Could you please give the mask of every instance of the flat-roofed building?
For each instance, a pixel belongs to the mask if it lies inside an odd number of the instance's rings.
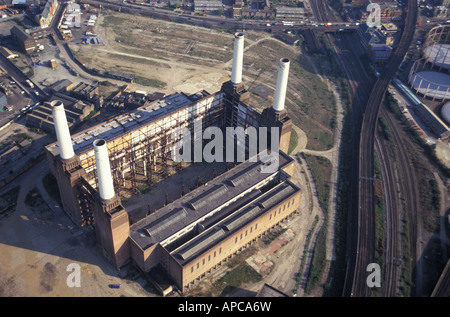
[[[222,1],[216,0],[194,0],[194,12],[200,13],[203,12],[211,12],[216,11],[223,8],[223,4]]]
[[[8,59],[13,59],[18,57],[19,55],[14,53],[6,47],[2,46],[0,48],[0,53]]]
[[[133,83],[135,76],[135,75],[130,73],[126,73],[114,71],[108,71],[106,75],[112,78],[128,82]]]
[[[304,9],[299,7],[292,7],[280,6],[276,8],[276,19],[279,20],[293,21],[300,20],[304,18]]]
[[[130,228],[130,238],[131,254],[134,261],[145,273],[160,264],[167,271],[179,289],[183,291],[195,284],[219,266],[226,262],[265,233],[297,211],[301,193],[300,189],[289,180],[290,175],[283,171],[293,165],[293,159],[282,153],[279,168],[272,173],[261,172],[262,161],[253,162],[247,161],[228,171],[199,188],[134,224]]]

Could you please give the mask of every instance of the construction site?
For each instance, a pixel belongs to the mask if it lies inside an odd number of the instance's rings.
[[[285,108],[285,102],[290,60],[286,58],[280,58],[277,83],[272,106],[258,112],[249,105],[250,95],[242,79],[244,52],[244,33],[235,33],[231,78],[222,84],[220,91],[211,93],[205,90],[192,94],[177,92],[70,136],[63,102],[50,101],[57,140],[45,148],[51,172],[56,177],[64,211],[78,227],[94,226],[97,243],[105,257],[118,269],[131,261],[150,276],[163,296],[173,290],[186,291],[275,227],[298,212],[302,189],[289,180],[294,171],[294,161],[288,154],[292,123]],[[224,151],[236,150],[233,161],[199,162],[174,160],[175,145],[185,141],[177,131],[184,128],[194,137],[187,143],[189,147],[204,146],[208,143],[196,136],[215,126],[226,134],[229,128],[246,130],[250,127],[257,128],[259,143],[256,151],[250,151],[252,137],[246,133],[242,139],[236,132]],[[207,176],[190,177],[186,182],[180,180],[179,175],[200,165]],[[158,200],[133,200],[133,196],[147,192]],[[239,149],[245,152],[243,160],[237,160]],[[166,282],[157,283],[161,276],[167,276]]]

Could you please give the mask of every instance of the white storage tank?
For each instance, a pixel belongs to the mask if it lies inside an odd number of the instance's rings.
[[[450,124],[450,102],[447,102],[447,103],[443,105],[441,110],[441,114],[447,124]]]

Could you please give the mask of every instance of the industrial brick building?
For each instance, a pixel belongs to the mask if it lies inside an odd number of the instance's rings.
[[[223,84],[221,90],[213,93],[202,91],[192,95],[174,93],[71,136],[69,130],[62,102],[53,101],[51,105],[55,126],[57,141],[46,146],[46,153],[52,171],[57,179],[64,209],[77,226],[94,225],[98,244],[106,258],[119,268],[131,260],[143,271],[162,270],[169,276],[174,286],[181,290],[187,289],[266,232],[296,212],[299,205],[301,189],[289,180],[294,168],[294,160],[287,155],[292,125],[284,106],[290,61],[281,58],[273,106],[260,113],[252,109],[249,104],[250,96],[242,81],[244,35],[238,32],[235,36],[231,79]],[[155,175],[166,176],[183,168],[183,162],[173,161],[174,145],[181,141],[181,136],[174,132],[184,127],[194,135],[191,146],[195,146],[196,124],[200,119],[202,132],[209,127],[216,127],[224,131],[229,128],[267,128],[268,134],[258,136],[266,139],[271,155],[262,147],[252,154],[248,149],[249,135],[243,140],[233,139],[234,146],[245,144],[246,156],[244,161],[236,163],[234,167],[134,223],[130,224],[129,216],[122,204],[119,193],[124,189],[137,190],[136,174],[144,175],[151,184]],[[269,166],[276,166],[269,172],[263,172]],[[272,136],[279,136],[275,142]]]
[[[13,26],[10,31],[17,44],[22,52],[26,54],[30,54],[34,52],[36,48],[36,41],[27,33],[22,28],[15,26]]]
[[[57,101],[61,101],[65,106],[66,117],[70,128],[74,127],[83,121],[94,109],[94,105],[90,103],[86,103],[82,101],[69,96],[63,93],[55,92],[51,97],[49,102],[45,102],[26,115],[26,119],[27,125],[33,127],[44,130],[49,133],[53,133],[55,129],[53,122],[52,111],[52,102]]]
[[[179,289],[188,288],[250,244],[277,224],[294,213],[297,209],[300,198],[300,189],[289,181],[289,174],[284,171],[293,168],[293,160],[284,154],[280,156],[280,169],[273,173],[260,173],[263,162],[259,161],[254,163],[247,161],[214,179],[204,188],[199,188],[134,224],[130,228],[130,242],[132,258],[143,271],[148,271],[159,264],[168,272]]]

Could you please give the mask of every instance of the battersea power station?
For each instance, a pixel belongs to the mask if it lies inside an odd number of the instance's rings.
[[[211,93],[204,90],[192,95],[174,93],[75,134],[70,134],[63,103],[59,101],[50,102],[57,141],[46,146],[46,153],[51,170],[57,180],[63,208],[72,221],[80,227],[93,226],[99,248],[106,258],[118,269],[131,261],[149,275],[159,272],[170,279],[170,284],[184,292],[260,237],[297,212],[302,190],[289,180],[294,171],[294,161],[287,153],[291,134],[292,122],[284,108],[290,61],[284,58],[280,60],[276,88],[273,105],[260,113],[250,107],[250,95],[242,80],[244,33],[236,33],[234,39],[233,63],[230,80],[223,83],[219,92]],[[181,128],[195,135],[199,133],[197,122],[201,122],[202,131],[212,127],[225,131],[231,128],[248,130],[252,126],[266,142],[267,148],[258,146],[256,152],[250,151],[250,135],[246,133],[243,140],[235,136],[222,151],[230,153],[229,145],[244,148],[245,158],[200,186],[192,189],[135,221],[124,206],[120,193],[124,188],[135,189],[136,174],[143,175],[150,181],[155,179],[155,175],[164,175],[169,168],[178,172],[188,166],[174,159],[174,150],[184,136],[173,132]],[[194,136],[189,142],[194,148],[196,140]],[[181,152],[187,153],[184,145]],[[258,155],[263,152],[272,155]],[[179,182],[172,185],[179,188]],[[172,175],[165,179],[170,182]]]

